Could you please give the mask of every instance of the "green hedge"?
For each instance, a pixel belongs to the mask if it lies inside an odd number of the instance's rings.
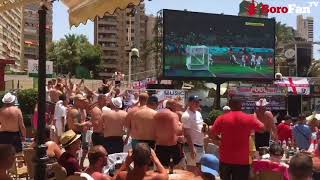
[[[19,106],[23,114],[24,120],[26,126],[31,126],[31,119],[33,115],[38,93],[36,89],[23,89],[25,90],[20,90],[18,93],[18,98]],[[3,97],[6,92],[0,92],[0,94],[1,100],[2,100]],[[2,101],[1,102],[0,100],[0,104],[2,107]]]
[[[222,115],[223,113],[223,111],[214,109],[215,110],[212,110],[209,114],[209,115],[207,119],[205,119],[205,121],[208,125],[212,125],[218,116]]]

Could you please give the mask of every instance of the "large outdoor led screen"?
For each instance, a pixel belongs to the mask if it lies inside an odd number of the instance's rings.
[[[170,79],[180,78],[201,79],[247,79],[270,80],[274,78],[274,62],[275,30],[275,19],[241,17],[237,16],[222,15],[171,10],[163,10],[164,56],[163,73],[165,78]]]

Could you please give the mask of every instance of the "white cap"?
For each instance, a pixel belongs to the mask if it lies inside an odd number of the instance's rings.
[[[230,111],[232,109],[228,106],[225,106],[221,109],[224,111]]]

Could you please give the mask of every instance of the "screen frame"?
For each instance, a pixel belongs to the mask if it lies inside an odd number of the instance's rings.
[[[250,81],[267,82],[271,82],[275,80],[276,62],[276,22],[275,18],[262,18],[252,17],[238,16],[232,15],[218,14],[202,12],[186,11],[178,10],[166,9],[162,9],[162,61],[162,79],[169,80],[202,80],[210,82],[216,82],[237,81]],[[197,13],[209,15],[217,15],[221,16],[238,17],[255,20],[261,20],[261,19],[270,21],[274,24],[274,28],[273,32],[274,36],[274,42],[273,47],[274,51],[273,62],[273,77],[271,78],[243,78],[231,77],[233,78],[227,77],[195,77],[187,76],[189,77],[173,76],[166,76],[165,71],[166,54],[165,47],[166,43],[165,45],[166,27],[165,29],[166,23],[166,12],[170,12],[168,11],[174,11],[182,13]]]

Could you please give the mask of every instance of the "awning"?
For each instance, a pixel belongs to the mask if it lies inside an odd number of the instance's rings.
[[[125,9],[130,5],[139,5],[142,0],[62,0],[62,1],[69,9],[69,20],[70,26],[74,26],[73,25],[77,26],[81,23],[86,24],[87,20],[91,20],[93,21],[97,16],[102,17],[107,13],[112,14],[118,9]]]
[[[70,26],[77,26],[82,23],[86,24],[87,20],[94,20],[97,16],[102,17],[107,13],[112,14],[118,9],[127,9],[128,5],[132,5],[136,6],[140,4],[143,0],[61,0],[69,9],[69,22]],[[0,0],[0,12],[20,7],[27,4],[45,2],[48,6],[48,2],[52,2],[49,0]]]
[[[310,87],[309,83],[308,78],[300,77],[283,77],[282,80],[275,81],[275,84],[281,87],[287,87],[288,89],[288,94],[301,95],[309,95],[310,93]]]

